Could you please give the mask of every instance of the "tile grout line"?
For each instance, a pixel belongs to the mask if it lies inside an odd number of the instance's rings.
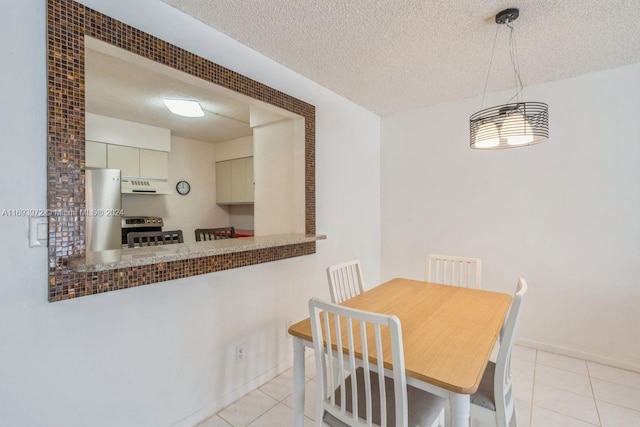
[[[598,417],[599,425],[602,426],[602,421],[600,416],[598,407],[597,402],[595,396],[595,392],[593,388],[593,385],[591,375],[589,368],[589,364],[585,361],[585,363],[588,375],[589,382],[591,389],[593,397],[594,403],[595,409],[596,407],[596,413]]]
[[[545,363],[540,362],[536,362],[536,364],[539,364],[543,366],[560,370],[572,373],[579,375],[585,375],[568,369],[562,368],[555,366],[550,365]],[[580,359],[574,359],[580,361],[584,361],[586,365],[586,360]]]
[[[636,390],[640,390],[640,387],[631,386],[626,384],[622,384],[619,382],[607,379],[597,378],[599,377],[593,377],[593,379],[595,379],[599,381],[609,383],[607,384],[612,384],[623,387],[630,388]]]
[[[534,363],[533,381],[532,385],[531,400],[530,414],[529,425],[528,427],[532,427],[533,425],[533,418],[534,398],[535,388],[536,380],[535,382],[536,375],[536,371],[538,355],[538,350],[535,350]]]
[[[622,406],[619,404],[611,402],[604,400],[600,400],[596,399],[596,407],[597,405],[597,401],[599,401],[606,404],[617,407],[618,408],[633,412],[638,413],[638,419],[640,419],[640,411],[628,407]]]
[[[531,410],[530,423],[529,427],[533,427],[533,410],[535,401],[533,395],[535,393],[536,381],[536,373],[538,362],[538,352],[536,349],[536,355],[534,365],[534,375],[533,384],[532,399]],[[550,412],[588,424],[594,425],[588,422],[563,413],[551,410],[546,408],[540,407],[540,408]],[[545,384],[545,386],[553,388],[574,394],[579,396],[586,397],[576,393],[566,390],[561,389],[557,387],[551,385]],[[598,414],[598,427],[602,426],[601,425],[600,419]],[[554,368],[556,367],[551,366],[543,364],[540,365]],[[573,372],[560,368],[556,368],[563,370],[567,372]],[[594,404],[595,406],[595,398],[593,398]],[[575,359],[578,360],[583,360],[581,359]],[[597,404],[596,409],[597,411]],[[586,366],[586,360],[585,363]],[[587,370],[588,373],[588,367]]]
[[[248,427],[253,423],[272,409],[280,403],[279,401],[268,394],[262,391],[258,388],[253,391],[257,391],[277,402],[271,406],[259,415],[249,421],[245,426]],[[215,415],[219,417],[225,421],[225,422],[233,427],[238,427],[220,415],[221,411],[215,414]],[[240,400],[242,397],[233,402],[226,407],[230,406]],[[247,393],[247,395],[253,392]]]
[[[261,417],[263,416],[268,412],[277,406],[280,402],[275,399],[274,399],[269,395],[266,393],[262,392],[262,393],[276,401],[276,403],[272,406],[270,407],[261,414],[255,418],[250,421],[246,426],[247,427],[249,427],[256,421]]]
[[[586,424],[594,425],[586,421],[567,414],[546,408],[540,406],[540,408],[553,413],[582,422]],[[602,426],[595,398],[595,394],[592,388],[592,396],[598,417],[598,422],[597,426],[600,427]],[[549,387],[579,396],[586,397],[577,393],[568,390],[564,390],[555,386],[551,385],[545,384],[546,387]],[[530,427],[533,427],[533,412],[534,402],[532,397],[532,407],[531,412]],[[534,383],[533,387],[535,393],[535,381],[537,362],[537,351],[536,354],[536,362],[534,368]],[[591,386],[591,380],[590,375],[586,375],[589,379],[590,384]],[[554,368],[554,367],[542,364],[540,365]],[[559,368],[555,368],[563,370],[567,372],[573,372]],[[580,359],[575,360],[583,360],[587,366],[586,360]],[[589,373],[588,366],[587,367],[587,373]]]
[[[578,418],[574,416],[563,413],[556,410],[551,409],[540,406],[537,406],[541,409],[561,415],[565,417],[571,418],[582,422],[591,425],[595,425],[588,421]],[[589,398],[585,396],[571,391],[562,389],[552,385],[542,384],[546,387],[561,391],[562,392],[569,393],[575,396],[587,399]],[[595,397],[594,400],[594,406],[595,404]],[[602,426],[599,423],[598,426]],[[610,402],[605,402],[608,403]]]

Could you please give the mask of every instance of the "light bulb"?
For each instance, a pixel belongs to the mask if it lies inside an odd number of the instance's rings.
[[[503,122],[500,133],[501,137],[506,139],[508,145],[523,145],[532,142],[534,138],[531,127],[525,117],[520,113],[515,113],[508,116],[507,119]]]
[[[491,148],[499,146],[499,135],[497,127],[495,123],[491,122],[487,122],[480,125],[477,132],[475,136],[475,141],[474,148]]]

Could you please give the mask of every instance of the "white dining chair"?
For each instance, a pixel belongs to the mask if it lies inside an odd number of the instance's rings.
[[[364,292],[364,283],[360,263],[358,259],[346,262],[328,267],[327,272],[328,280],[330,288],[331,302],[338,304]]]
[[[477,289],[481,289],[481,260],[477,258],[473,258],[443,255],[429,254],[427,258],[426,274],[425,277],[428,282],[444,284]]]
[[[309,302],[309,307],[317,375],[316,427],[327,425],[332,427],[371,426],[405,427],[409,426],[444,427],[445,399],[407,385],[401,325],[397,316],[380,314],[345,307],[313,298]],[[384,364],[393,362],[393,370],[387,373],[391,378],[385,377]],[[383,343],[388,340],[392,354],[383,355]],[[338,375],[327,375],[331,371]],[[362,356],[357,359],[356,353]]]
[[[522,306],[523,298],[527,290],[527,285],[525,279],[520,277],[511,306],[503,324],[500,334],[501,343],[496,362],[489,362],[486,369],[477,392],[471,396],[471,403],[470,414],[472,418],[497,427],[517,426],[514,402],[514,392],[510,369],[511,357]]]

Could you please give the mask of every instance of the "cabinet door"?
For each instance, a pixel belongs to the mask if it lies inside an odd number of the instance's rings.
[[[246,157],[245,160],[245,200],[248,202],[254,202],[254,184],[253,161],[253,157]]]
[[[235,159],[231,161],[231,199],[232,203],[239,203],[246,202],[245,179],[245,161],[244,157],[239,159]]]
[[[107,160],[108,168],[113,169],[121,169],[121,177],[139,177],[139,155],[140,149],[132,147],[113,145],[109,144],[107,147]]]
[[[231,161],[223,161],[221,162],[216,162],[215,166],[216,170],[216,202],[219,204],[227,204],[231,203],[232,186],[231,177]]]
[[[98,142],[92,141],[87,140],[85,144],[85,163],[86,167],[99,168],[107,168],[107,144]]]
[[[168,165],[169,161],[168,152],[154,150],[140,149],[140,177],[143,178],[168,179]]]

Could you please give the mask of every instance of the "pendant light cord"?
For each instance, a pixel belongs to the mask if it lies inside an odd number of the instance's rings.
[[[495,50],[498,33],[499,26],[496,26],[496,30],[494,38],[493,46],[490,61],[486,78],[481,103],[480,109],[482,109],[484,104],[485,97],[489,79],[493,61]]]
[[[517,103],[522,102],[524,88],[521,77],[519,67],[519,61],[517,51],[517,46],[512,21],[508,20],[505,23],[510,30],[509,41],[509,50],[510,58],[514,72],[514,77],[516,92],[507,102],[508,103],[515,99]],[[491,56],[484,87],[480,109],[483,109],[487,89],[492,67],[499,28],[497,25],[492,49]]]
[[[508,103],[512,101],[515,97],[517,103],[520,103],[523,98],[523,93],[524,87],[521,78],[519,67],[519,61],[517,53],[517,46],[513,26],[511,22],[507,20],[506,25],[510,29],[509,46],[509,50],[511,62],[514,70],[514,78],[515,82],[516,92],[507,102]]]

